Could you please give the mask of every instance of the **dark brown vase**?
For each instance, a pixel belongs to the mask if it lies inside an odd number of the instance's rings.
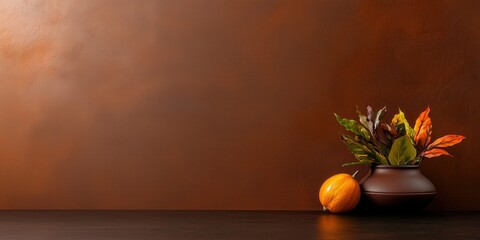
[[[436,194],[436,189],[432,182],[421,173],[418,165],[390,166],[392,165],[378,165],[372,167],[370,176],[365,179],[361,185],[363,194],[370,208],[380,210],[403,211],[415,211],[420,210],[427,206],[432,200]]]

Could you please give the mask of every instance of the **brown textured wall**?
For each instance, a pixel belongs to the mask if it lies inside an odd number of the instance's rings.
[[[478,1],[295,1],[243,0],[75,1],[0,1],[0,209],[87,208],[108,209],[320,209],[316,192],[323,180],[340,171],[353,172],[356,167],[340,168],[341,163],[354,160],[337,137],[342,130],[333,119],[333,112],[354,118],[355,105],[380,107],[386,105],[393,111],[400,105],[411,122],[427,105],[431,106],[435,137],[450,133],[464,134],[468,140],[450,150],[456,159],[442,157],[426,161],[421,169],[437,186],[439,194],[429,209],[480,209],[480,160],[477,153],[479,134],[480,17]]]

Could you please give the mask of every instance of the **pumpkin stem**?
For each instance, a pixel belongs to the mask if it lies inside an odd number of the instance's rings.
[[[352,176],[352,178],[355,178],[359,171],[357,170]]]

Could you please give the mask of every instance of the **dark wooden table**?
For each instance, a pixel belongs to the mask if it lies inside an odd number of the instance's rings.
[[[424,239],[480,239],[480,212],[425,212],[414,214],[373,214],[331,215],[320,212],[303,211],[125,211],[0,211],[0,239],[132,239],[136,240],[147,239],[300,239],[388,239],[407,239],[411,240]]]

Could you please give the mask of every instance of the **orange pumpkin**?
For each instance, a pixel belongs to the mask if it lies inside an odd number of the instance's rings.
[[[319,198],[324,210],[327,210],[333,213],[340,213],[349,211],[355,208],[359,202],[361,193],[359,184],[354,178],[358,171],[351,175],[343,173],[334,175],[326,180],[322,185],[319,192]]]

